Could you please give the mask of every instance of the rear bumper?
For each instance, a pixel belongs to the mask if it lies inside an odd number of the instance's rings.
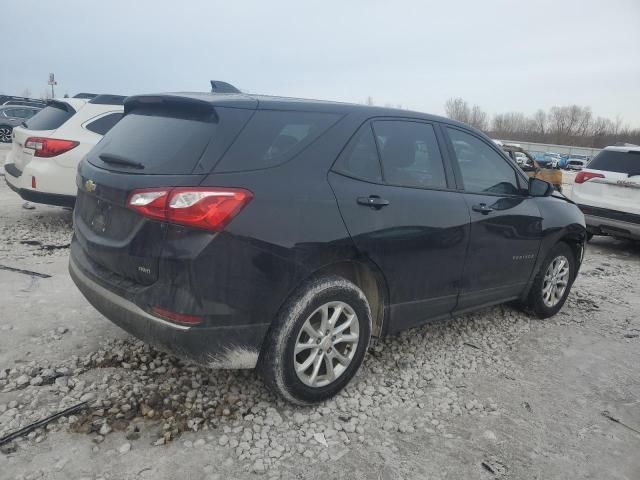
[[[30,183],[31,175],[25,174],[16,168],[14,164],[10,163],[5,165],[5,180],[8,186],[25,200],[36,203],[65,207],[73,208],[75,204],[76,198],[74,195],[69,195],[57,193],[49,193],[45,191],[28,188],[25,184],[26,178]]]
[[[268,329],[269,324],[212,327],[188,326],[173,323],[150,314],[131,301],[113,292],[101,285],[80,267],[72,254],[69,264],[69,272],[74,282],[85,297],[97,310],[114,323],[136,337],[160,349],[184,358],[212,368],[254,368],[257,362],[261,346]]]
[[[584,214],[588,231],[595,234],[606,234],[614,236],[635,239],[640,239],[640,215],[633,214],[612,210],[592,207],[585,205],[578,205]]]

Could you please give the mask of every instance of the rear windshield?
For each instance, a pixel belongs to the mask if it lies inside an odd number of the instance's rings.
[[[74,115],[77,112],[69,105],[65,103],[66,107],[62,105],[49,105],[44,108],[26,122],[27,128],[31,130],[54,130],[58,128]]]
[[[588,165],[588,169],[593,169],[628,174],[629,176],[640,175],[640,152],[624,152],[609,150],[603,150],[599,153],[598,153]]]
[[[227,172],[262,169],[272,167],[286,162],[314,141],[339,119],[341,115],[330,113],[258,110],[216,168],[217,172]]]
[[[108,132],[92,151],[90,161],[101,168],[147,174],[187,174],[191,173],[218,128],[218,122],[213,120],[206,121],[145,114],[135,112],[126,115]],[[134,166],[129,166],[124,162],[129,162]],[[108,161],[102,161],[101,156]]]

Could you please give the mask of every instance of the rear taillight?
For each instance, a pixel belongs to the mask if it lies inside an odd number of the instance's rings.
[[[24,144],[25,148],[32,149],[35,151],[34,156],[39,157],[48,158],[56,156],[69,151],[79,145],[79,142],[75,141],[67,140],[38,137],[29,137]]]
[[[605,178],[605,176],[604,175],[599,173],[591,172],[579,171],[574,180],[574,183],[579,184],[581,184],[591,179],[596,178]]]
[[[171,188],[143,189],[132,191],[127,202],[127,207],[146,217],[171,223],[214,231],[222,230],[237,213],[252,199],[252,193],[247,190],[238,188],[177,187]]]

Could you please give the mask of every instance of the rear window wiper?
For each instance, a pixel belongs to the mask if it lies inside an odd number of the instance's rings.
[[[112,154],[103,153],[98,156],[104,163],[124,165],[139,169],[143,169],[146,167],[142,163],[130,160],[120,156]]]

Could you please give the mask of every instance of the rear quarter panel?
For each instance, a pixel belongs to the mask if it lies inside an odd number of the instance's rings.
[[[348,119],[342,119],[317,141],[287,163],[274,168],[233,173],[214,173],[208,176],[202,184],[212,186],[243,187],[253,192],[253,199],[213,242],[207,245],[199,257],[195,277],[208,279],[200,286],[202,297],[212,302],[222,300],[252,323],[268,323],[273,319],[283,302],[304,280],[322,267],[356,257],[356,249],[346,229],[327,178],[330,167],[355,128]]]

